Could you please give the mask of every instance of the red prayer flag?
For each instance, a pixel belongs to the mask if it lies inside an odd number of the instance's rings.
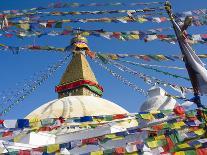
[[[126,115],[124,114],[117,114],[113,116],[113,119],[119,119],[126,118]]]
[[[6,33],[8,34],[4,34],[6,38],[7,37],[10,38],[14,35],[12,34]]]
[[[4,122],[4,120],[0,120],[0,124],[3,124]]]
[[[165,152],[169,152],[173,147],[174,149],[174,144],[172,140],[168,137],[166,137],[167,144],[165,148],[163,146],[163,148]]]
[[[181,106],[176,106],[173,110],[175,114],[179,115],[180,116],[186,115],[185,114],[185,109]]]
[[[200,148],[196,150],[196,154],[199,155],[207,155],[207,148]]]
[[[30,151],[28,150],[20,150],[18,154],[19,155],[30,155]]]
[[[7,132],[3,132],[2,137],[12,136],[13,132],[11,131],[5,131]]]
[[[116,149],[115,147],[115,154],[117,155],[121,155],[125,154],[125,148],[121,147],[117,147]]]
[[[84,139],[82,140],[82,144],[94,144],[98,142],[98,139],[96,138],[87,138],[89,139]]]
[[[86,50],[86,54],[91,58],[94,59],[95,57],[95,53],[89,50]]]

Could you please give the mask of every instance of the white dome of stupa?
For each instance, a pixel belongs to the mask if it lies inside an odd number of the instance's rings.
[[[166,92],[163,88],[155,86],[151,88],[148,91],[148,99],[141,105],[140,110],[141,111],[157,111],[161,110],[174,109],[174,107],[175,107],[177,103],[176,100],[171,97],[165,95],[166,93]]]
[[[109,115],[118,114],[127,114],[128,112],[126,110],[114,103],[102,98],[93,96],[69,96],[63,98],[54,100],[44,104],[30,113],[30,114],[26,116],[27,119],[34,118],[44,119],[49,118],[56,118],[60,117],[67,118],[77,117],[90,116]]]

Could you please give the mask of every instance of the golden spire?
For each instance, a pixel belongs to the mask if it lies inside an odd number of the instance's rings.
[[[85,52],[90,49],[89,48],[87,44],[87,39],[79,35],[77,36],[71,40],[71,44],[70,46],[73,53],[73,56],[71,61],[67,67],[61,79],[60,83],[56,88],[56,92],[58,92],[59,98],[65,97],[68,96],[77,96],[81,95],[88,96],[94,95],[92,96],[102,96],[102,87],[98,85],[98,83],[94,74],[85,56]]]

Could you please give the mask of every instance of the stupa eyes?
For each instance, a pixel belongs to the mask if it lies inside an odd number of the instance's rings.
[[[75,47],[75,50],[78,51],[84,51],[88,49],[89,48],[83,47],[84,48]]]

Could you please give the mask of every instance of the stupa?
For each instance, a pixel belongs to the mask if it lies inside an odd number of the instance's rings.
[[[25,118],[31,120],[37,119],[60,118],[72,118],[79,117],[111,115],[120,114],[130,114],[127,110],[112,102],[102,98],[103,88],[99,85],[93,72],[86,58],[85,54],[89,49],[86,38],[79,35],[72,39],[70,47],[73,55],[71,60],[64,73],[61,79],[59,85],[55,86],[55,90],[58,94],[58,99],[49,102],[42,105],[27,115]],[[75,127],[80,125],[80,123],[66,123],[70,126],[74,126],[70,129],[68,126],[64,127],[64,126],[57,130],[53,130],[52,132],[37,132],[39,133],[32,132],[20,140],[18,141],[26,145],[29,144],[30,146],[37,147],[52,144],[62,143],[79,138],[87,138],[80,133],[73,133],[82,129]],[[93,136],[103,134],[102,132],[107,133],[112,133],[118,130],[121,131],[127,128],[132,127],[137,125],[137,121],[132,120],[128,122],[123,122],[112,124],[103,128],[99,129],[93,131]],[[38,140],[41,139],[41,141]]]
[[[34,118],[46,119],[44,118],[56,118],[61,117],[66,118],[88,116],[108,115],[117,114],[125,114],[129,112],[116,104],[105,99],[101,98],[103,92],[103,88],[99,85],[93,72],[85,56],[85,52],[89,49],[86,38],[79,35],[77,37],[73,38],[70,45],[73,55],[72,59],[64,73],[60,81],[60,84],[55,88],[58,95],[58,99],[49,102],[43,105],[36,109],[25,117],[29,119]]]
[[[163,88],[156,86],[154,86],[148,90],[148,97],[146,101],[140,106],[140,110],[138,111],[144,111],[149,112],[163,110],[167,110],[171,109],[172,110],[174,109],[176,105],[178,105],[177,101],[173,98],[169,96],[166,96],[166,92]]]

